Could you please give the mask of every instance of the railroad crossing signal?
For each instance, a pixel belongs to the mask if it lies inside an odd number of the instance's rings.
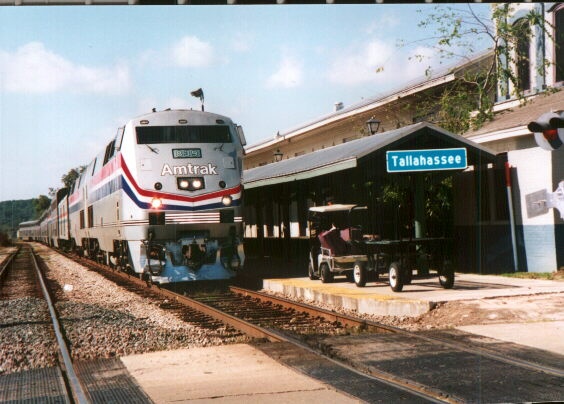
[[[541,147],[542,149],[551,151],[557,149],[563,145],[564,141],[564,111],[560,111],[558,112],[551,112],[543,114],[535,121],[530,122],[527,127],[534,135],[537,145]]]

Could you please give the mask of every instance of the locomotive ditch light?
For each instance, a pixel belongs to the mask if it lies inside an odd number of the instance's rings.
[[[229,195],[227,195],[222,197],[222,202],[224,206],[230,206],[232,203],[232,197]]]
[[[155,209],[157,209],[161,208],[163,204],[161,199],[159,198],[153,198],[151,202],[151,207]]]

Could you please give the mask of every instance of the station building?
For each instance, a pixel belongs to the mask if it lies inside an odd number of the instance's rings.
[[[245,189],[245,232],[247,255],[307,261],[308,241],[307,211],[310,206],[332,203],[353,203],[369,206],[370,220],[366,230],[390,239],[404,237],[446,237],[455,239],[455,255],[457,271],[487,273],[520,271],[551,272],[564,266],[564,207],[538,208],[549,195],[554,202],[558,199],[559,185],[564,179],[564,147],[550,151],[540,149],[527,125],[546,112],[564,110],[564,61],[562,57],[564,22],[564,5],[538,3],[518,5],[510,23],[518,24],[529,8],[536,7],[555,28],[551,35],[536,34],[519,48],[528,64],[515,66],[524,99],[513,98],[513,83],[500,83],[495,98],[495,118],[478,129],[455,135],[433,124],[433,114],[422,116],[415,106],[421,99],[436,96],[468,70],[486,66],[494,54],[486,52],[467,63],[456,66],[382,96],[371,98],[345,108],[338,102],[331,113],[247,148],[244,177]],[[390,173],[385,158],[391,152],[465,148],[467,161],[463,169],[446,170],[434,169]]]

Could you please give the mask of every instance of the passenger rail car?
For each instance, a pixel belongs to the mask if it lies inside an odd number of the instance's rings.
[[[29,241],[36,240],[39,236],[39,220],[33,220],[20,223],[17,232],[17,239],[23,241]]]
[[[119,128],[116,136],[89,164],[68,192],[59,192],[41,225],[41,239],[53,245],[74,250],[96,260],[160,283],[207,279],[223,279],[232,277],[245,262],[242,241],[242,163],[245,141],[242,129],[227,117],[207,112],[190,110],[165,110],[144,115],[129,121],[124,127]]]

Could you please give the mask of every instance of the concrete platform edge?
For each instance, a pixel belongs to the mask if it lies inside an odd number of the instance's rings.
[[[263,279],[263,289],[273,292],[326,304],[336,307],[340,307],[350,310],[355,310],[359,313],[364,314],[372,314],[394,316],[401,316],[416,317],[431,311],[435,306],[437,302],[422,300],[417,300],[397,298],[391,299],[386,296],[373,293],[369,295],[357,295],[342,291],[329,290],[331,291],[320,290],[312,286],[307,287],[274,279]]]

